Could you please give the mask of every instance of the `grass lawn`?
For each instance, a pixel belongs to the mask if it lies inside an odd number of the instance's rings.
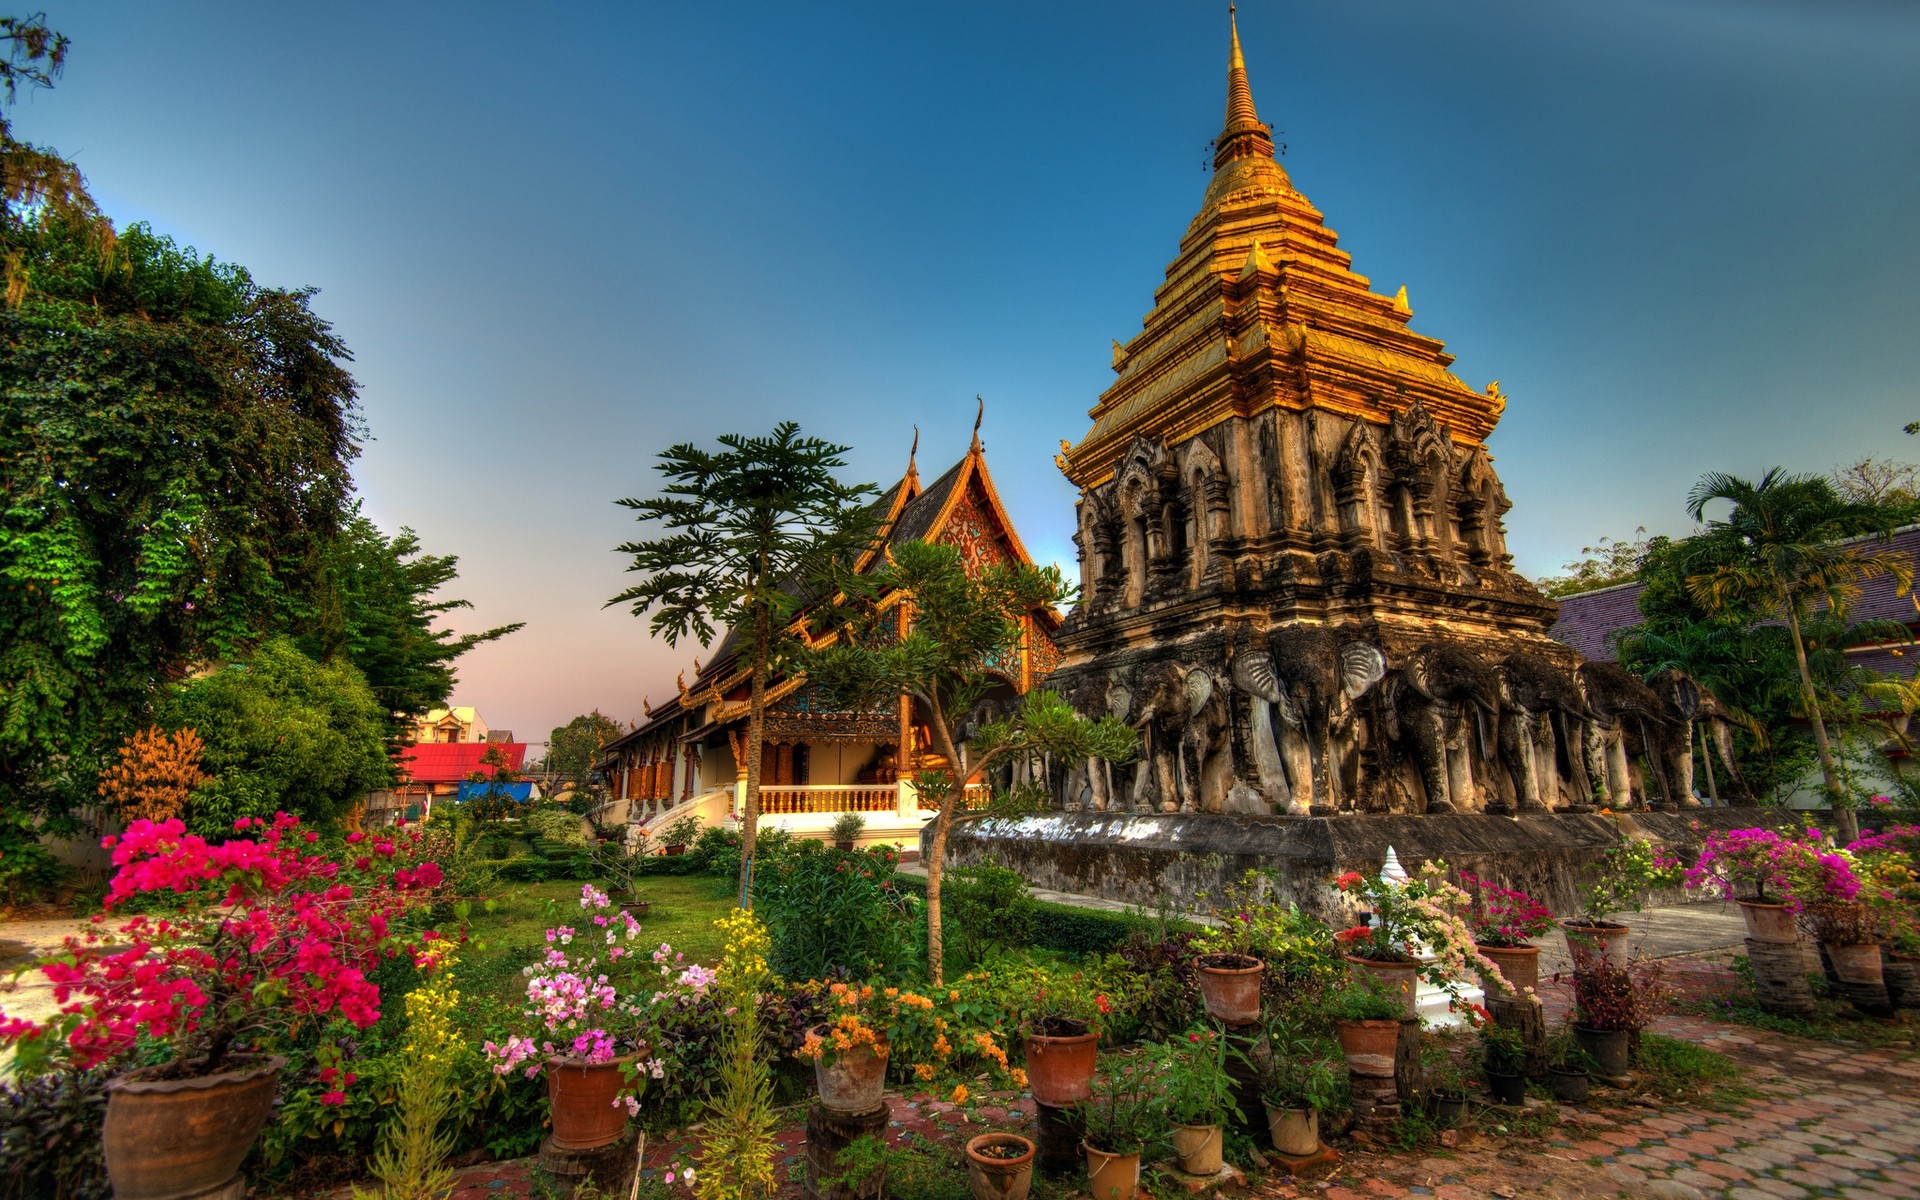
[[[497,885],[491,913],[476,903],[469,922],[471,939],[461,970],[467,986],[481,989],[507,1002],[519,1002],[526,992],[520,968],[535,963],[546,949],[545,930],[552,925],[587,925],[578,903],[581,881]],[[647,877],[641,888],[653,906],[642,922],[642,946],[650,949],[665,941],[694,961],[711,966],[718,958],[725,940],[713,929],[713,922],[731,910],[735,896],[735,880],[707,875]]]

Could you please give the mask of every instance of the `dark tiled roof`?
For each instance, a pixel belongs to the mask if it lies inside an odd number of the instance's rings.
[[[1881,675],[1911,677],[1920,672],[1920,644],[1901,646],[1874,646],[1849,650],[1847,657],[1851,665],[1867,669]]]
[[[1643,621],[1637,602],[1645,585],[1635,581],[1560,598],[1558,619],[1549,632],[1552,637],[1573,648],[1589,661],[1614,661],[1617,655],[1607,639],[1610,634]]]
[[[1894,580],[1886,576],[1881,576],[1861,584],[1861,593],[1849,611],[1849,619],[1856,622],[1880,619],[1893,620],[1909,625],[1920,623],[1920,617],[1911,594],[1906,596],[1898,595]],[[1898,530],[1884,543],[1864,542],[1863,548],[1874,553],[1892,553],[1905,557],[1911,568],[1920,569],[1920,526],[1910,526]]]
[[[913,499],[905,505],[888,539],[893,546],[927,537],[958,481],[966,462],[964,457]]]

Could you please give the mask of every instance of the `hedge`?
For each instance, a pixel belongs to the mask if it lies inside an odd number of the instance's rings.
[[[1037,948],[1072,954],[1105,953],[1124,943],[1135,932],[1157,934],[1164,928],[1186,929],[1192,927],[1183,922],[1163,922],[1144,914],[1082,907],[1038,900],[1033,945]],[[919,875],[895,874],[893,881],[895,886],[925,898],[927,881]]]

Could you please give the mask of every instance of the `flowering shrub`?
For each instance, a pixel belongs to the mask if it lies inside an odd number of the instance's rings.
[[[1845,850],[1862,885],[1858,900],[1865,905],[1886,937],[1902,954],[1911,954],[1920,940],[1920,825],[1895,825],[1876,833],[1871,833],[1850,843]]]
[[[242,818],[235,822],[236,837],[216,845],[186,831],[182,821],[135,821],[122,836],[102,839],[116,869],[105,900],[106,910],[158,893],[172,893],[175,909],[162,916],[138,915],[108,931],[104,912],[84,937],[67,937],[61,953],[36,964],[53,984],[60,1012],[42,1025],[0,1017],[0,1044],[16,1044],[22,1067],[30,1072],[57,1054],[84,1068],[121,1057],[147,1036],[168,1050],[160,1073],[177,1076],[217,1073],[236,1049],[264,1049],[297,1028],[337,1015],[363,1030],[379,1020],[379,989],[367,975],[381,959],[414,949],[401,921],[443,882],[438,864],[410,857],[417,833],[402,827],[344,864],[307,850],[319,837],[299,828],[298,818],[280,812],[274,819]],[[335,1068],[339,1084],[328,1095],[337,1098],[352,1076]]]
[[[1363,904],[1372,917],[1369,923],[1355,924],[1332,935],[1345,954],[1370,961],[1415,964],[1417,975],[1451,994],[1457,994],[1466,979],[1477,973],[1503,989],[1507,986],[1497,967],[1476,949],[1474,935],[1460,915],[1472,905],[1468,895],[1446,879],[1446,863],[1436,860],[1425,864],[1416,875],[1403,881],[1391,881],[1349,870],[1334,880],[1337,890]]]
[[[607,1063],[634,1046],[643,1009],[631,999],[624,999],[598,966],[601,948],[611,963],[635,953],[626,944],[640,937],[640,925],[625,911],[613,910],[608,895],[589,884],[582,887],[578,906],[589,914],[590,929],[559,926],[545,930],[549,948],[540,966],[527,966],[526,1004],[521,1015],[530,1033],[510,1035],[505,1043],[485,1042],[483,1049],[500,1075],[522,1068],[529,1077],[538,1073],[547,1057],[572,1057],[592,1064]],[[538,1029],[551,1036],[534,1041]],[[628,1094],[629,1108],[637,1102]]]
[[[1685,886],[1727,898],[1762,903],[1785,904],[1797,911],[1810,905],[1853,903],[1862,889],[1848,856],[1832,847],[1817,829],[1808,829],[1797,835],[1783,835],[1767,829],[1733,829],[1707,837],[1699,856],[1684,876]]]
[[[1466,918],[1475,942],[1480,945],[1507,948],[1524,946],[1532,939],[1548,932],[1555,925],[1550,910],[1523,891],[1504,888],[1468,873],[1461,873],[1462,883],[1471,890],[1472,904]]]
[[[1605,961],[1590,962],[1573,974],[1576,1020],[1590,1029],[1608,1031],[1639,1031],[1649,1026],[1665,1006],[1670,994],[1659,965],[1647,960],[1636,959],[1624,966]]]
[[[1648,842],[1625,836],[1599,859],[1593,882],[1580,892],[1581,915],[1585,924],[1602,923],[1609,914],[1641,911],[1644,896],[1649,890],[1679,886],[1682,881],[1681,865],[1677,860],[1654,850]]]
[[[977,1022],[988,1011],[967,1003],[959,986],[931,996],[882,984],[810,982],[802,987],[820,992],[826,1009],[823,1023],[805,1031],[794,1057],[819,1062],[861,1046],[870,1046],[889,1059],[895,1075],[929,1090],[944,1082],[955,1082],[953,1102],[964,1103],[967,1089],[956,1081],[974,1078],[983,1069],[1001,1077],[1017,1090],[1027,1086],[1026,1072],[1011,1065],[998,1032]],[[957,983],[970,983],[986,973],[975,971]]]

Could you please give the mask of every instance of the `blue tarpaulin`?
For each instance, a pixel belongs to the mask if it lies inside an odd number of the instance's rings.
[[[510,799],[523,803],[531,800],[534,786],[532,781],[498,783],[489,781],[473,782],[460,783],[456,799],[460,801],[497,797]]]

